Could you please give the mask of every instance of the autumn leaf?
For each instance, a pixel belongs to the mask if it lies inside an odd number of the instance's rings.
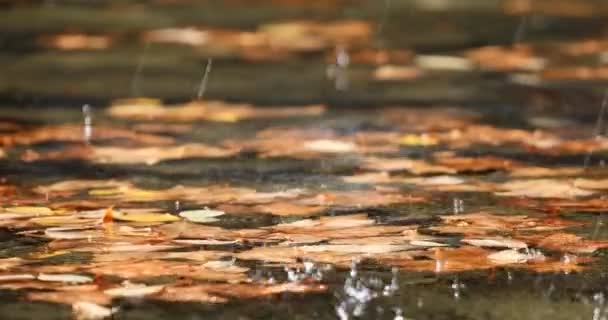
[[[143,100],[139,99],[134,100],[130,99],[116,101],[106,110],[110,116],[123,119],[142,120],[153,120],[181,122],[185,122],[203,120],[229,123],[244,120],[258,118],[283,118],[305,116],[317,116],[323,114],[325,110],[323,106],[317,105],[298,107],[267,108],[257,107],[247,104],[233,104],[217,101],[195,101],[181,105],[167,106],[161,104],[160,101],[147,99]]]
[[[574,181],[562,180],[540,179],[531,179],[529,180],[514,180],[506,182],[500,185],[499,188],[505,191],[496,192],[496,195],[501,196],[523,197],[538,198],[561,198],[568,199],[593,195],[594,191],[579,188]]]

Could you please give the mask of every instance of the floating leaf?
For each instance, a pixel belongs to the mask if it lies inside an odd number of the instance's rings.
[[[135,284],[129,284],[125,286],[104,290],[104,293],[112,297],[135,298],[139,298],[150,295],[158,293],[163,290],[165,286],[163,285],[150,286]]]
[[[572,198],[588,196],[594,194],[595,192],[578,188],[573,181],[561,180],[539,179],[533,179],[531,180],[516,180],[507,182],[500,185],[500,188],[506,191],[497,192],[496,194],[500,196],[521,196],[535,198],[563,198],[567,199]]]
[[[101,237],[103,235],[101,230],[95,228],[87,227],[75,227],[56,227],[48,228],[44,231],[44,235],[49,238],[54,239],[74,240],[83,239],[91,240],[92,239]]]
[[[34,275],[30,274],[3,274],[1,275],[0,276],[0,282],[9,281],[32,280],[36,278]]]
[[[77,302],[72,305],[72,308],[74,316],[77,320],[101,320],[109,318],[119,309],[113,308],[108,308],[91,302],[81,301],[82,302]]]
[[[225,214],[225,212],[218,210],[204,209],[199,210],[193,210],[183,211],[179,213],[179,216],[193,222],[200,223],[209,223],[213,222],[218,221],[217,217]]]
[[[374,70],[372,77],[376,80],[381,81],[398,81],[409,80],[417,78],[421,76],[422,72],[418,69],[414,67],[408,66],[387,65],[383,65]]]
[[[430,146],[435,145],[439,143],[439,141],[435,138],[426,134],[415,135],[413,134],[409,134],[401,137],[399,141],[400,144],[410,146]]]
[[[73,274],[38,274],[37,279],[41,281],[56,282],[61,282],[77,284],[93,282],[92,278],[85,276]]]
[[[471,245],[479,247],[510,248],[517,249],[526,248],[528,247],[525,242],[513,239],[505,238],[492,238],[478,239],[472,238],[474,239],[464,239],[460,241],[462,242]]]
[[[322,114],[325,110],[323,106],[317,105],[298,107],[268,108],[257,108],[247,104],[233,104],[217,101],[195,101],[181,105],[165,106],[156,101],[128,100],[117,100],[107,110],[108,114],[114,117],[128,119],[150,120],[173,121],[193,121],[202,120],[224,122],[234,122],[247,119],[260,118],[279,118],[303,116],[316,116]]]
[[[29,206],[21,206],[17,207],[8,207],[3,209],[4,212],[28,215],[52,215],[55,213],[51,209],[47,207]]]
[[[131,213],[127,212],[123,212],[114,210],[112,213],[112,218],[117,221],[138,222],[147,223],[170,222],[178,221],[180,218],[174,215],[166,213],[162,214],[150,212],[151,213],[141,212],[135,212]]]

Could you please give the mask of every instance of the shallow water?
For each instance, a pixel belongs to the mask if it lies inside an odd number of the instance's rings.
[[[338,1],[179,1],[24,1],[4,4],[0,16],[0,133],[1,221],[0,258],[0,314],[3,319],[66,319],[74,316],[73,305],[83,301],[116,308],[115,319],[608,319],[605,214],[606,142],[602,106],[605,87],[606,39],[608,7],[601,1]],[[226,213],[208,222],[160,221],[160,217],[121,220],[108,211],[166,212],[175,217],[184,210],[217,209]],[[109,297],[105,289],[128,287],[125,282],[163,286],[162,290],[143,297]],[[134,103],[141,110],[155,110],[159,102],[116,98],[155,97],[183,112],[119,114]],[[47,273],[85,275],[93,284],[40,280]],[[147,31],[182,27],[167,43],[146,38]],[[194,101],[209,57],[214,60],[202,101]],[[209,32],[188,37],[197,44],[174,44],[188,26]],[[468,51],[491,45],[504,50],[476,57]],[[319,225],[297,231],[299,222],[338,221],[336,226]],[[61,190],[55,183],[82,180],[86,183]],[[361,25],[330,29],[327,25],[354,20]],[[492,245],[469,245],[467,239],[503,241]],[[509,181],[541,181],[524,187],[510,187]],[[561,233],[582,237],[564,241],[549,236]],[[181,239],[226,242],[185,245]],[[320,24],[273,25],[311,19]],[[389,159],[418,161],[389,167]],[[505,239],[525,242],[526,248],[509,246]],[[323,109],[302,114],[308,105],[324,105]],[[227,102],[216,110],[205,104],[211,101]],[[466,215],[481,212],[490,215],[468,219]],[[295,107],[289,115],[279,113],[288,106]],[[204,150],[190,154],[191,143]],[[53,228],[71,226],[66,234]],[[183,293],[192,288],[200,290],[189,296]],[[522,174],[542,167],[548,171]],[[137,246],[171,245],[157,249]]]

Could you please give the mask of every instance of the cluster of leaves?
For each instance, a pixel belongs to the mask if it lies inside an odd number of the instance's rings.
[[[449,273],[500,268],[518,268],[538,272],[576,272],[591,267],[597,261],[594,252],[608,246],[607,240],[589,239],[572,231],[586,223],[549,214],[513,215],[498,209],[438,216],[424,221],[386,220],[368,214],[432,201],[449,192],[477,192],[525,209],[554,212],[558,210],[604,212],[608,180],[585,172],[581,167],[544,167],[501,156],[468,157],[469,148],[510,148],[519,152],[547,155],[568,153],[581,154],[604,149],[603,139],[583,140],[581,132],[503,128],[481,123],[479,115],[451,109],[405,109],[389,108],[380,110],[375,130],[342,131],[319,119],[325,110],[319,106],[276,109],[218,102],[196,102],[168,107],[155,100],[118,101],[106,111],[109,118],[125,121],[124,127],[94,126],[87,136],[80,125],[11,126],[1,140],[9,161],[59,161],[75,158],[90,165],[145,164],[152,166],[164,161],[197,158],[234,158],[247,153],[267,162],[279,158],[304,159],[352,159],[349,175],[336,175],[344,184],[319,188],[305,187],[264,190],[223,183],[201,186],[181,185],[153,189],[127,180],[67,180],[30,187],[5,183],[0,189],[1,204],[0,225],[20,238],[34,239],[41,244],[13,257],[0,260],[0,290],[18,290],[24,299],[71,304],[77,313],[103,318],[118,311],[112,308],[117,299],[138,299],[224,303],[237,299],[255,299],[283,294],[320,293],[328,289],[322,279],[306,273],[294,280],[269,282],[255,277],[251,262],[276,270],[304,268],[305,264],[326,265],[345,270],[355,261],[413,272]],[[186,134],[199,122],[217,122],[223,127],[254,120],[276,121],[313,119],[316,126],[271,126],[243,139],[232,139],[204,144]],[[262,227],[228,227],[222,222],[261,216],[270,217],[272,222]],[[184,203],[189,210],[167,209],[167,203]],[[411,150],[423,150],[425,156],[412,156]],[[184,136],[193,139],[183,144]]]

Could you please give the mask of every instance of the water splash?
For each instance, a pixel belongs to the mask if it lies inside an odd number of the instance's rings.
[[[464,212],[464,202],[462,199],[458,198],[454,198],[453,201],[453,214],[459,214]]]
[[[338,301],[336,304],[335,311],[339,319],[344,320],[360,317],[366,314],[369,308],[370,303],[375,300],[382,297],[393,297],[399,288],[398,281],[398,274],[397,269],[393,269],[393,274],[390,282],[386,283],[381,278],[375,277],[368,277],[360,276],[357,267],[357,263],[354,262],[348,277],[345,280],[343,287],[342,292],[337,293]],[[394,308],[395,319],[403,319],[403,311],[399,308]],[[377,308],[375,313],[384,313],[384,308]]]
[[[461,281],[460,280],[458,276],[456,276],[453,281],[450,287],[452,291],[453,297],[455,300],[459,300],[461,298],[462,292],[465,288],[466,290],[466,285]]]
[[[344,46],[337,46],[336,49],[335,63],[328,66],[326,71],[328,79],[334,79],[334,85],[335,89],[339,91],[343,91],[348,90],[349,86],[348,68],[350,64],[350,56],[347,50]]]
[[[605,295],[601,292],[594,294],[592,300],[593,298],[593,304],[594,304],[592,320],[604,320],[608,319],[606,314],[608,310],[606,306],[606,302]]]
[[[288,281],[293,282],[299,282],[308,279],[313,279],[318,281],[322,281],[327,273],[334,268],[330,265],[320,264],[316,264],[310,261],[304,261],[303,264],[303,268],[298,267],[294,268],[285,267],[285,273],[286,271]]]

